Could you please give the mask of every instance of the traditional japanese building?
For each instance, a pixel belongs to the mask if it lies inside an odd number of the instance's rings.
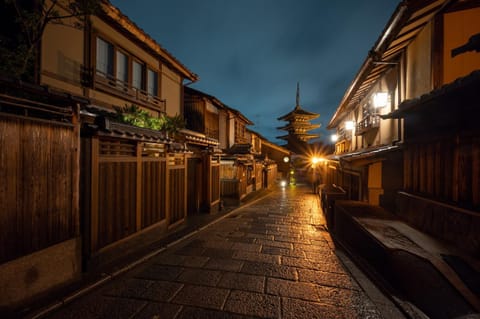
[[[306,111],[300,105],[300,100],[299,85],[297,82],[296,104],[295,108],[290,112],[278,118],[278,120],[289,122],[285,126],[279,127],[277,129],[288,131],[287,135],[276,137],[287,141],[287,144],[283,146],[295,153],[305,153],[309,139],[318,138],[320,135],[308,133],[310,131],[320,127],[320,124],[312,124],[310,121],[319,117],[319,114]]]

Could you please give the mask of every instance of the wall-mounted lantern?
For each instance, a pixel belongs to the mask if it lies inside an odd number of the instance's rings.
[[[388,105],[389,101],[389,94],[386,92],[378,92],[373,95],[373,104],[374,108],[382,108]]]
[[[283,161],[284,163],[288,163],[290,160],[291,159],[287,156],[285,156],[284,158],[283,156]]]
[[[337,134],[333,134],[330,136],[331,142],[336,143],[338,140],[338,136]]]
[[[348,130],[353,130],[355,126],[355,125],[354,121],[346,121],[345,124],[345,129]]]

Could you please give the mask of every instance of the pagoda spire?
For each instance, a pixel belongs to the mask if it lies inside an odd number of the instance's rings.
[[[300,106],[300,91],[299,82],[297,82],[296,100],[296,107],[294,108],[299,108]]]
[[[287,141],[287,148],[294,152],[303,152],[304,147],[310,139],[319,138],[318,134],[309,133],[309,131],[319,128],[321,124],[313,124],[309,122],[319,117],[319,114],[310,112],[303,109],[300,105],[300,86],[298,81],[297,83],[296,98],[296,104],[293,110],[286,114],[278,118],[278,120],[288,122],[287,124],[277,128],[288,132],[288,135],[278,136],[277,138]]]

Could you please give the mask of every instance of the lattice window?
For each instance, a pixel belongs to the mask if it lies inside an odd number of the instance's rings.
[[[99,151],[100,155],[107,156],[136,156],[136,144],[135,142],[116,140],[118,141],[110,140],[101,140],[99,143]]]

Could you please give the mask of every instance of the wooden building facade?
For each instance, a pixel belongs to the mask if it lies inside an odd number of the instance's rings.
[[[218,212],[220,205],[220,157],[221,151],[219,147],[220,133],[220,118],[223,111],[223,104],[219,100],[212,96],[197,90],[188,87],[184,87],[184,96],[183,113],[186,123],[186,130],[184,132],[189,151],[193,154],[188,159],[190,181],[188,189],[188,214],[200,213],[201,211],[213,213]]]
[[[396,9],[386,27],[392,32],[381,34],[343,98],[328,126],[329,129],[335,129],[335,153],[329,165],[335,168],[330,174],[346,190],[348,198],[357,198],[373,204],[393,208],[395,194],[403,185],[403,174],[397,170],[390,170],[402,161],[403,154],[399,147],[403,141],[404,135],[402,119],[381,117],[396,110],[403,100],[419,97],[469,71],[464,70],[462,74],[449,74],[448,78],[441,78],[443,61],[446,56],[444,46],[451,35],[444,34],[441,24],[450,15],[449,11],[457,12],[455,1],[413,1],[407,4],[401,3]],[[466,30],[472,27],[459,26],[466,23],[457,18],[455,24],[449,26],[448,30]],[[463,13],[466,17],[476,10],[471,8]],[[462,66],[454,69],[460,70],[466,66]],[[392,180],[399,183],[389,184]],[[359,193],[352,194],[353,189]],[[474,69],[472,64],[470,71]]]
[[[276,178],[276,163],[255,159],[261,152],[261,139],[245,128],[253,123],[238,111],[228,107],[211,96],[187,89],[185,94],[183,81],[195,81],[199,78],[107,1],[102,1],[100,12],[80,18],[68,18],[65,24],[48,24],[41,39],[36,84],[27,85],[0,79],[0,219],[4,231],[0,235],[0,307],[13,307],[50,290],[61,287],[78,279],[81,273],[110,262],[132,242],[157,239],[169,229],[182,223],[188,215],[203,212],[214,213],[220,209],[221,199],[229,174],[221,158],[229,150],[248,148],[248,154],[229,153],[239,169],[235,174],[235,196],[243,197],[250,192],[273,185]],[[147,125],[162,123],[166,116],[186,119],[186,127],[170,131]],[[59,12],[69,14],[66,7],[58,5]]]
[[[16,305],[44,291],[78,279],[81,271],[80,263],[81,245],[79,198],[79,139],[80,135],[79,110],[83,99],[34,85],[26,85],[1,78],[0,83],[0,222],[2,230],[0,236],[0,309]]]
[[[471,83],[477,81],[478,75],[470,73],[480,68],[480,63],[474,40],[480,33],[480,26],[477,22],[480,17],[480,4],[476,1],[437,0],[401,2],[398,6],[346,92],[328,126],[329,129],[335,129],[335,153],[329,157],[326,174],[327,184],[341,187],[346,198],[382,206],[401,215],[405,215],[411,224],[438,237],[452,241],[459,240],[469,240],[470,251],[478,250],[478,236],[471,233],[469,223],[476,226],[478,187],[479,180],[476,168],[476,130],[468,114],[472,113],[478,97],[470,91]]]
[[[480,256],[480,236],[478,232],[480,228],[480,133],[477,120],[474,116],[480,96],[478,89],[480,82],[480,71],[477,70],[468,75],[441,87],[417,99],[404,101],[396,112],[386,115],[390,118],[404,118],[405,133],[404,160],[403,166],[404,182],[402,191],[398,193],[396,212],[411,224],[424,231],[438,238],[453,243],[463,251],[478,257]],[[452,105],[456,111],[452,113]],[[431,109],[436,109],[432,114]]]
[[[79,277],[81,272],[104,262],[109,252],[119,248],[131,238],[151,232],[162,232],[182,222],[187,215],[188,153],[185,140],[192,134],[173,133],[140,127],[120,122],[120,117],[126,109],[134,109],[136,113],[156,123],[182,113],[184,80],[197,81],[197,76],[189,70],[107,1],[101,1],[101,10],[94,15],[68,19],[61,24],[49,23],[46,27],[39,47],[38,82],[25,88],[40,87],[28,98],[2,97],[1,138],[3,142],[1,172],[15,172],[4,176],[10,200],[1,202],[6,205],[2,218],[6,224],[21,222],[23,231],[16,232],[0,243],[4,249],[0,262],[0,306],[12,306],[51,289],[64,285]],[[4,158],[5,148],[13,141],[18,142],[18,151]],[[218,173],[219,160],[209,162],[207,171],[210,177]],[[214,183],[207,193],[212,198],[219,193],[219,185]],[[60,3],[54,8],[61,14],[68,14],[68,9]],[[18,287],[18,278],[31,278],[25,281],[25,287]],[[2,114],[20,112],[18,119]],[[36,102],[43,95],[48,95],[44,102]],[[21,89],[16,94],[22,97]],[[32,198],[27,199],[27,190]]]

